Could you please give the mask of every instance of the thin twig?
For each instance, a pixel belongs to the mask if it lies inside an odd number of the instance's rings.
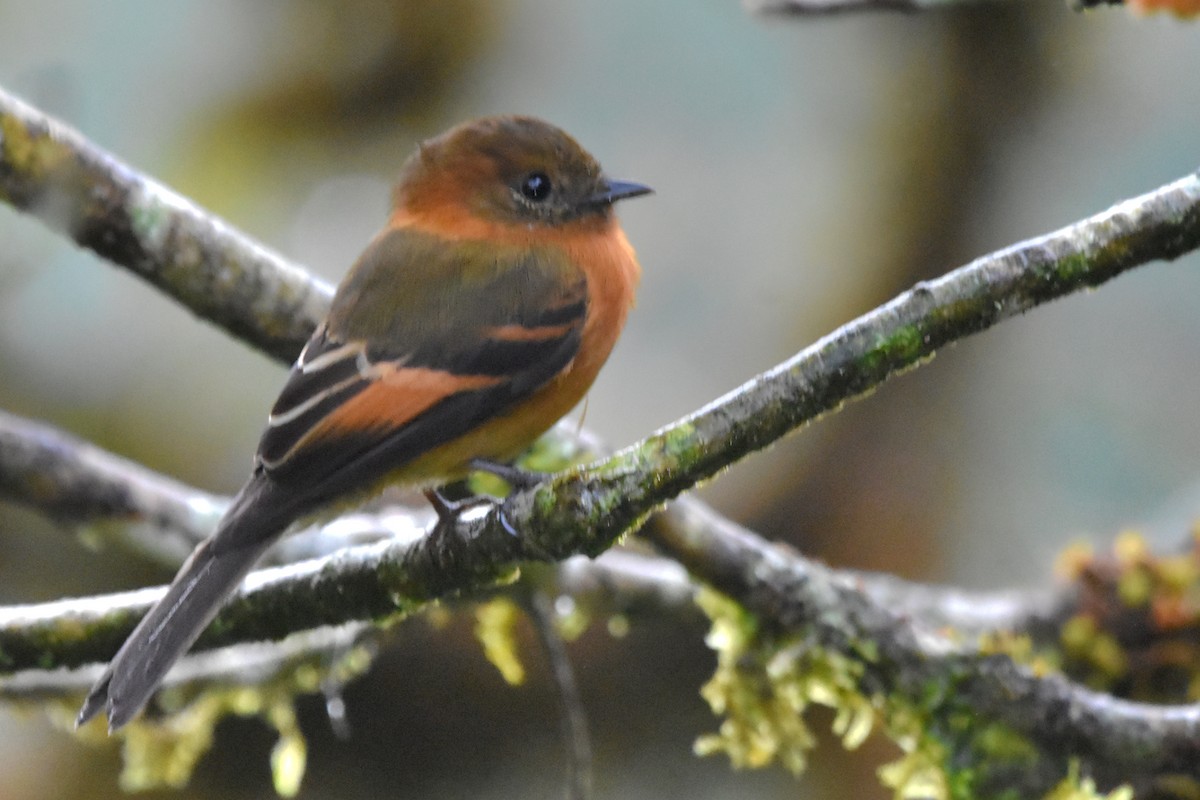
[[[555,624],[555,613],[551,599],[545,592],[534,590],[527,595],[525,605],[550,667],[550,673],[557,690],[564,748],[566,752],[568,768],[567,795],[568,800],[587,800],[593,796],[593,757],[587,717],[564,641]]]
[[[124,539],[132,547],[170,565],[177,565],[211,531],[227,504],[227,500],[193,488],[96,447],[51,426],[0,412],[0,498],[30,505],[60,523],[73,526],[86,525],[95,530],[98,523],[117,522],[122,524],[101,526],[105,536]]]
[[[356,646],[381,635],[381,629],[369,623],[352,623],[344,626],[318,628],[299,632],[279,642],[250,642],[187,656],[172,670],[164,681],[165,687],[219,683],[252,686],[293,668],[297,662],[333,658]],[[0,698],[21,701],[75,700],[90,688],[106,665],[97,663],[70,670],[25,670],[0,679]]]

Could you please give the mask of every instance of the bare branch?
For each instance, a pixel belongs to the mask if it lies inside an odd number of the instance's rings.
[[[920,12],[962,5],[996,2],[996,0],[745,0],[744,4],[749,12],[767,15],[790,16],[832,16],[853,13],[886,12]]]
[[[227,504],[226,499],[197,490],[114,455],[52,427],[0,412],[0,497],[32,506],[62,524],[93,526],[105,522],[123,523],[102,527],[107,536],[123,538],[127,543],[167,564],[177,565],[212,529]]]
[[[286,363],[294,359],[329,305],[330,288],[258,243],[92,144],[78,133],[0,89],[0,199],[31,214],[80,245],[133,272],[198,315]]]

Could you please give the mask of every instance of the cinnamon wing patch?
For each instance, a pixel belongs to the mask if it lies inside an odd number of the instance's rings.
[[[259,449],[258,467],[275,480],[292,486],[312,506],[374,484],[387,474],[517,406],[569,366],[579,350],[588,308],[586,277],[537,257],[485,276],[461,276],[453,263],[442,262],[437,270],[409,283],[400,308],[385,309],[385,314],[341,314],[335,310],[328,327],[318,330],[298,361],[275,406]],[[358,281],[370,286],[371,273],[350,276],[350,293]],[[359,301],[369,303],[376,295],[367,292]],[[380,330],[379,319],[389,320]]]
[[[294,366],[286,383],[268,417],[268,425],[259,444],[258,462],[269,469],[279,465],[304,437],[324,418],[369,386],[366,376],[370,366],[363,343],[344,344],[328,337],[323,329],[319,329],[310,340]]]
[[[347,405],[330,414],[286,459],[275,465],[263,465],[274,479],[289,483],[304,493],[306,506],[317,507],[340,496],[372,486],[384,476],[429,451],[464,434],[511,404],[511,383],[487,376],[465,381],[459,376],[436,377],[431,370],[418,378],[419,370],[400,370],[396,378],[424,383],[424,391],[377,383],[353,398]],[[403,404],[404,411],[413,415],[403,421],[390,416],[396,403]],[[437,390],[448,378],[456,381],[458,389],[445,393]],[[363,423],[379,423],[364,428]]]

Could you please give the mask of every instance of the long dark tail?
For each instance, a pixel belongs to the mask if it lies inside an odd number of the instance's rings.
[[[293,519],[271,497],[274,493],[268,479],[256,476],[241,490],[212,536],[193,551],[174,579],[165,596],[143,618],[90,691],[77,718],[77,725],[83,725],[106,706],[110,732],[122,726],[137,715],[158,687],[166,673],[200,635],[228,597],[266,549],[276,541]]]

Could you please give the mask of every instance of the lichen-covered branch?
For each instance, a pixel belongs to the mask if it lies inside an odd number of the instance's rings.
[[[1065,775],[1074,759],[1103,784],[1130,783],[1142,789],[1164,776],[1200,781],[1200,705],[1166,707],[1125,701],[1019,665],[1008,657],[984,653],[971,643],[879,602],[851,576],[808,560],[788,548],[770,543],[697,505],[674,504],[670,513],[678,517],[671,525],[655,526],[648,531],[655,544],[684,563],[695,575],[741,603],[768,629],[798,633],[804,649],[833,655],[853,678],[856,692],[901,717],[919,715],[926,730],[934,732],[950,773],[957,768],[970,796],[990,796],[1001,787],[1016,791],[1016,796],[1040,796]],[[1037,745],[1036,755],[1018,745],[1022,738]],[[977,748],[973,761],[968,760],[968,748]]]
[[[567,470],[498,504],[483,503],[414,542],[391,540],[347,549],[328,557],[256,573],[199,642],[206,648],[252,639],[275,640],[314,626],[393,617],[428,601],[476,591],[511,580],[521,563],[601,553],[673,498],[739,460],[930,358],[942,346],[1066,294],[1097,285],[1149,261],[1173,258],[1200,247],[1200,175],[1194,174],[1061,230],[999,251],[913,289],[843,327],[705,408],[594,465]],[[1058,679],[1039,677],[1005,657],[981,655],[913,621],[899,618],[851,581],[770,545],[716,517],[698,525],[684,520],[654,528],[657,547],[779,630],[804,630],[848,666],[838,690],[911,701],[906,712],[928,714],[931,727],[952,742],[962,714],[982,716],[1042,746],[1053,758],[1021,773],[1046,785],[1064,774],[1069,757],[1082,758],[1093,775],[1172,773],[1200,778],[1200,712],[1191,707],[1163,709],[1115,700]],[[278,358],[291,359],[319,315],[328,297],[323,287],[14,99],[0,94],[0,196],[146,278],[202,315]],[[108,657],[157,593],[152,590],[131,595],[4,610],[0,617],[0,665],[7,670],[80,664]],[[671,514],[696,514],[698,505],[674,505]],[[959,721],[936,716],[950,707]]]
[[[399,593],[408,569],[431,569],[430,558],[450,558],[455,549],[445,544],[455,538],[444,531],[431,540],[444,543],[430,551],[412,533],[415,529],[406,511],[385,509],[375,513],[356,514],[328,525],[352,528],[355,536],[375,542],[330,552],[333,546],[294,548],[290,554],[310,556],[302,561],[256,572],[238,594],[236,617],[231,610],[199,643],[198,650],[281,637],[324,624],[341,625],[407,610]],[[97,597],[0,608],[0,673],[79,666],[106,659],[163,591],[161,587]],[[621,549],[608,551],[599,558],[572,557],[528,577],[534,587],[556,596],[569,596],[586,614],[641,614],[669,609],[691,613],[697,585],[677,561]],[[1056,625],[1072,610],[1069,593],[1030,592],[967,593],[957,589],[925,586],[878,574],[845,573],[881,605],[939,626],[953,626],[965,635],[1014,630],[1050,642]],[[697,500],[683,497],[656,518],[651,530],[691,530],[701,519],[718,528],[728,523]],[[330,535],[333,541],[347,543],[345,530]],[[715,550],[707,555],[718,564],[721,554]],[[476,587],[472,594],[486,595],[486,587]],[[422,599],[409,587],[414,605]]]
[[[134,170],[71,129],[0,89],[0,199],[31,214],[78,244],[138,275],[195,313],[285,362],[293,361],[326,309],[332,292],[329,287],[175,193]]]
[[[1069,293],[1099,285],[1128,270],[1158,259],[1173,259],[1200,246],[1200,173],[1196,173],[1067,227],[980,258],[937,279],[921,283],[886,304],[849,323],[732,392],[578,476],[561,476],[552,483],[517,498],[541,510],[554,505],[568,516],[581,507],[594,532],[568,544],[571,549],[593,550],[633,525],[657,505],[846,402],[869,393],[894,374],[920,364],[945,345]],[[558,519],[554,513],[545,514],[548,524]]]
[[[1029,637],[1032,643],[1051,648],[1058,646],[1061,626],[1080,608],[1079,593],[1071,586],[981,591],[914,582],[890,574],[839,569],[832,572],[844,577],[876,605],[931,629],[952,630],[966,642],[997,634],[1011,634]],[[689,495],[672,502],[643,528],[642,537],[671,555],[670,563],[687,566],[697,578],[708,584],[708,574],[725,570],[736,571],[746,567],[740,559],[741,550],[727,550],[717,546],[722,530],[733,524],[708,506]],[[707,544],[702,552],[683,553],[678,546],[692,536],[703,536]],[[700,558],[705,562],[704,569],[696,569],[690,558]]]
[[[29,506],[68,526],[102,530],[106,540],[117,541],[174,569],[195,545],[209,534],[229,498],[208,493],[138,465],[52,426],[0,412],[0,498]],[[913,583],[884,574],[850,573],[880,603],[935,624],[951,627],[966,635],[1010,630],[1029,634],[1054,630],[1076,604],[1071,596],[1051,590],[1019,590],[982,593]],[[570,558],[558,564],[553,573],[539,575],[545,591],[579,597],[604,598],[600,606],[611,613],[691,609],[696,585],[677,561],[624,549],[609,551],[604,559]],[[284,564],[326,556],[343,547],[386,540],[411,541],[419,537],[432,519],[429,513],[403,507],[387,506],[349,514],[288,536],[266,559],[267,564]],[[653,518],[655,525],[675,525],[683,518],[669,508]],[[685,508],[704,507],[700,501],[689,497],[678,500]]]
[[[228,607],[205,639],[210,645],[236,639],[230,633],[274,639],[304,627],[387,615],[425,601],[483,587],[512,575],[517,564],[530,559],[561,559],[576,553],[598,554],[677,494],[848,400],[863,395],[895,373],[926,360],[938,347],[1069,292],[1101,283],[1126,270],[1155,259],[1173,258],[1200,243],[1200,177],[1192,175],[1069,227],[982,258],[935,281],[925,282],[817,342],[794,357],[685,419],[598,464],[565,472],[509,498],[502,509],[484,506],[463,516],[453,530],[442,528],[412,546],[347,551],[302,581],[276,581],[261,598],[272,598],[258,607],[245,595]],[[133,623],[126,615],[110,634],[117,638]],[[508,533],[509,524],[522,531],[521,539]]]
[[[176,568],[199,540],[208,535],[229,498],[208,493],[128,461],[54,427],[0,412],[0,497],[35,508],[67,526],[103,529],[105,537]],[[937,625],[952,627],[966,635],[1010,630],[1046,638],[1076,605],[1072,597],[1053,590],[967,592],[956,588],[916,584],[886,574],[850,573],[877,602]],[[608,551],[604,559],[570,558],[558,564],[553,573],[540,575],[545,591],[577,597],[604,598],[600,606],[611,613],[691,609],[696,585],[677,561],[623,549]],[[270,564],[284,564],[326,556],[346,546],[388,540],[414,541],[424,530],[432,515],[402,507],[387,506],[370,511],[351,513],[287,537],[266,560]],[[684,518],[670,508],[654,517],[654,525],[676,525]],[[704,506],[689,496],[678,501],[684,509]]]

